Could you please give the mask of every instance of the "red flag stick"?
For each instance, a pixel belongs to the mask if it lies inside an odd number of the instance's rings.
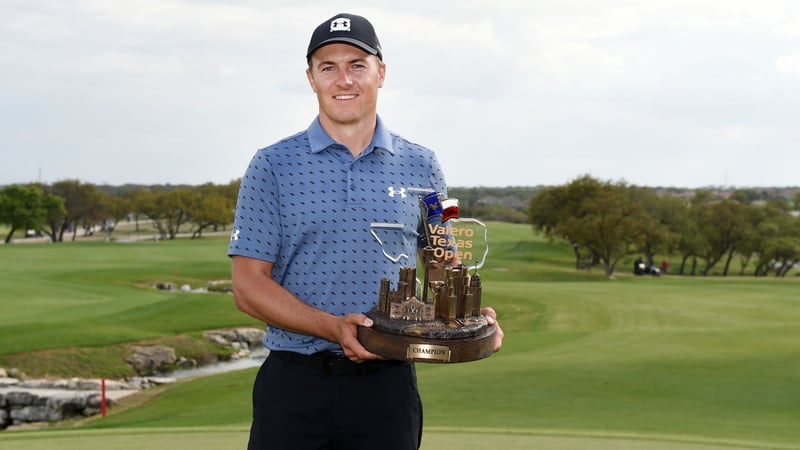
[[[102,417],[106,417],[106,384],[105,379],[103,376],[101,379],[101,413]]]

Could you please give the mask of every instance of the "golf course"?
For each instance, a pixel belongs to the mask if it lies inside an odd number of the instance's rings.
[[[491,222],[489,228],[490,253],[481,274],[484,286],[483,305],[495,307],[505,335],[503,350],[482,361],[451,365],[417,364],[419,383],[424,405],[423,450],[500,449],[678,449],[800,449],[800,279],[795,268],[786,278],[722,276],[635,276],[628,270],[637,254],[620,263],[615,278],[607,279],[602,269],[576,270],[571,246],[564,242],[549,242],[526,225]],[[37,376],[123,377],[129,370],[117,351],[124,344],[163,342],[175,344],[199,340],[205,329],[261,325],[236,309],[230,294],[163,291],[151,287],[156,281],[201,287],[210,281],[230,279],[226,237],[211,236],[198,239],[72,242],[0,245],[0,367],[15,367]],[[71,420],[32,430],[0,431],[0,450],[144,450],[157,449],[230,450],[246,448],[252,382],[257,369],[247,369],[216,375],[191,378],[122,398],[107,415]],[[363,398],[364,407],[380,407]]]

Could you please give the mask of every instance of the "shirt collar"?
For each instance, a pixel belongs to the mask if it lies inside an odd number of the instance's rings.
[[[310,148],[312,153],[319,153],[333,145],[337,144],[335,140],[328,135],[321,125],[318,116],[310,125],[307,130]],[[392,144],[393,141],[390,132],[378,115],[377,118],[377,126],[372,141],[362,154],[370,154],[374,149],[379,148],[386,150],[391,154],[395,153]]]

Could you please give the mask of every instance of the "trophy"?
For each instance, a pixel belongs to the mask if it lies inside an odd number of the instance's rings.
[[[458,199],[448,198],[429,189],[407,188],[396,190],[390,187],[390,196],[399,193],[405,200],[404,223],[371,223],[371,232],[387,258],[399,265],[397,280],[383,278],[377,293],[377,306],[365,314],[373,320],[373,327],[358,327],[358,339],[367,350],[388,359],[438,363],[452,363],[473,361],[489,357],[494,351],[496,327],[488,324],[486,318],[480,314],[482,286],[478,270],[482,268],[488,253],[488,232],[485,225],[475,218],[458,218]]]

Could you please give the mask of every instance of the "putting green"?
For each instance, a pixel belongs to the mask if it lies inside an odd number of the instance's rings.
[[[534,448],[564,450],[582,450],[586,449],[603,450],[705,450],[722,449],[729,450],[790,448],[747,442],[721,442],[690,437],[631,435],[562,435],[557,431],[549,432],[513,433],[491,430],[475,430],[433,429],[425,432],[422,450],[454,450],[468,448],[472,450],[485,450],[501,448],[505,450],[526,450]],[[247,429],[243,427],[226,427],[222,428],[115,429],[111,430],[68,430],[7,432],[0,434],[0,446],[5,450],[50,450],[56,448],[60,450],[162,450],[166,448],[190,448],[194,450],[240,450],[246,448]]]

